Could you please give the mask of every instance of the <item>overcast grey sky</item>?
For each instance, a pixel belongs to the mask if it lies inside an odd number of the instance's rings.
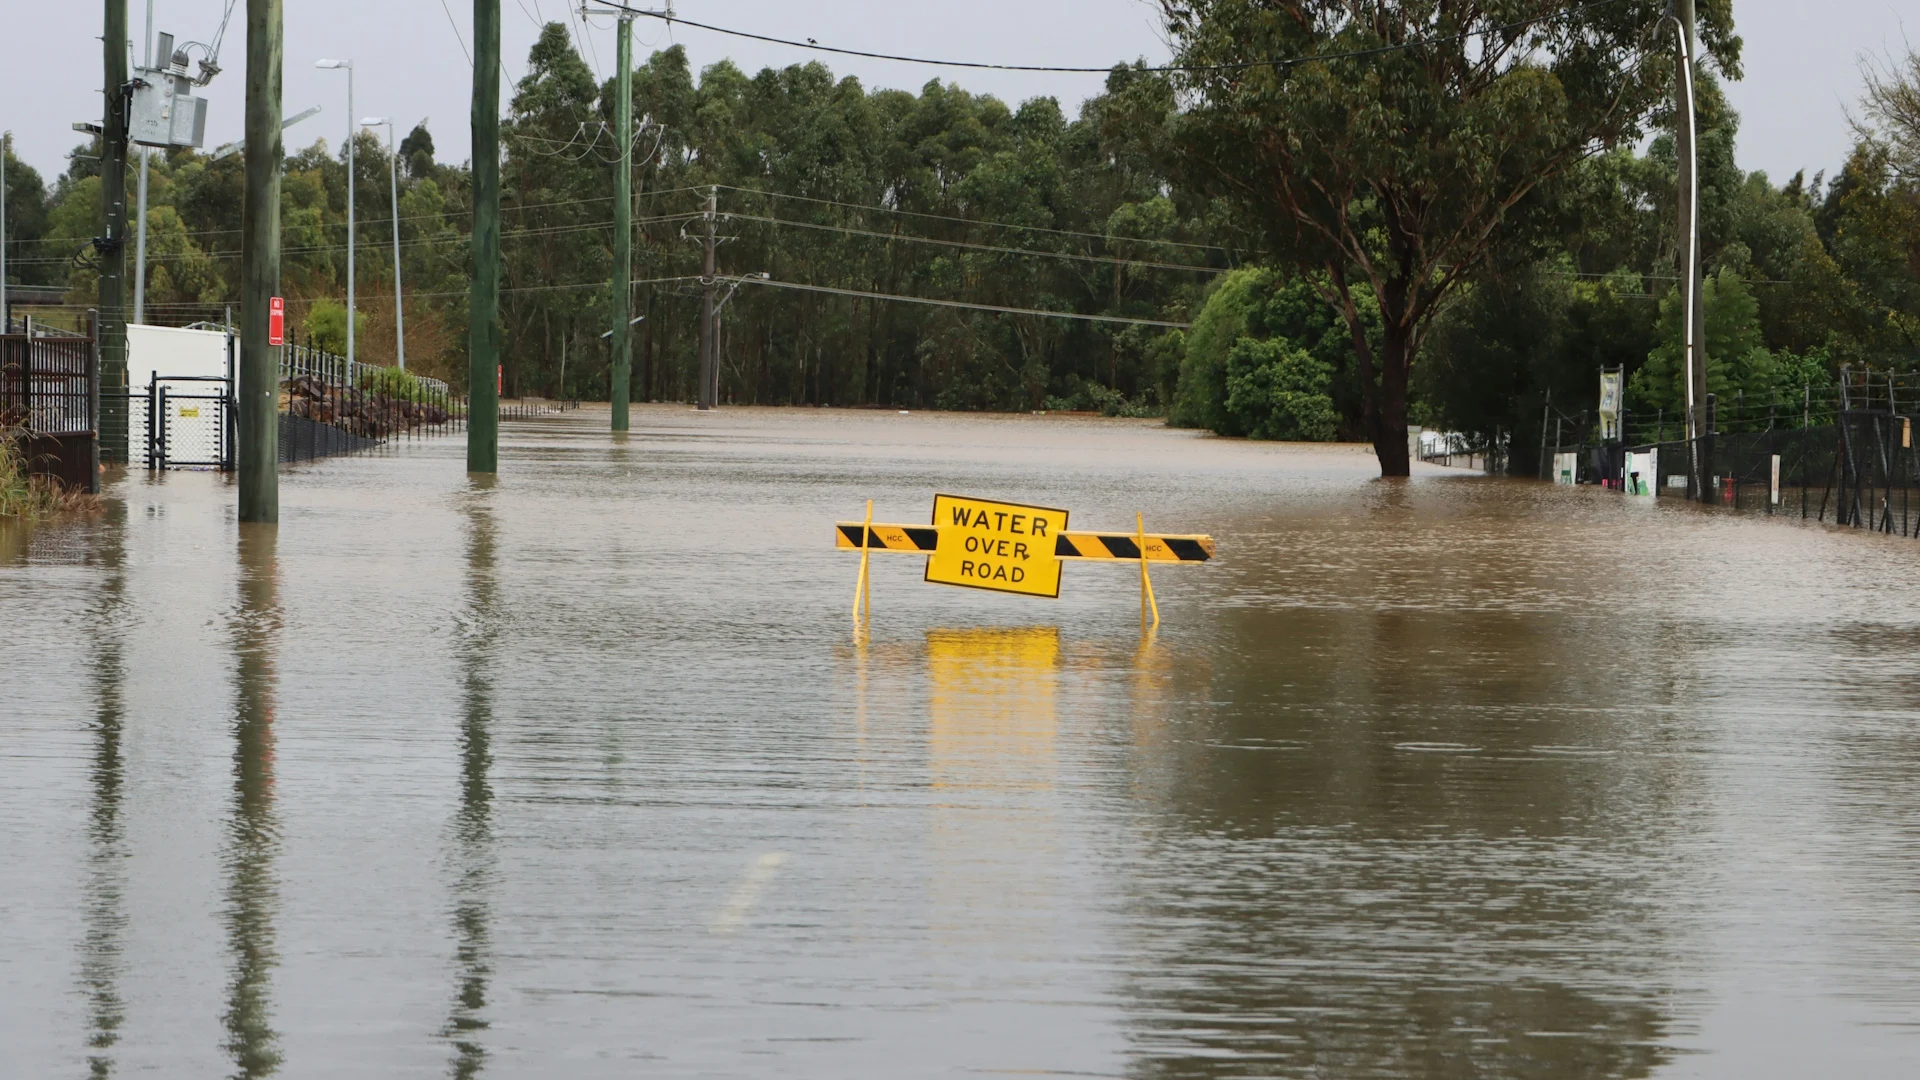
[[[679,0],[679,13],[700,21],[849,48],[969,60],[1095,66],[1140,57],[1161,61],[1168,53],[1148,0],[975,0],[959,5],[891,0]],[[347,121],[345,74],[311,67],[320,57],[351,57],[356,62],[356,109],[361,116],[391,115],[404,126],[429,117],[441,158],[456,162],[467,158],[468,65],[461,44],[471,45],[471,2],[443,0],[286,0],[286,112],[321,104],[325,112],[288,131],[289,146],[306,146],[319,136],[338,146]],[[1766,170],[1778,183],[1798,169],[1836,171],[1851,144],[1842,110],[1858,98],[1860,53],[1904,49],[1903,25],[1889,0],[1735,0],[1736,24],[1745,41],[1746,80],[1729,88],[1743,119],[1738,152],[1744,168]],[[9,58],[0,68],[0,127],[13,132],[18,153],[51,179],[78,138],[69,125],[99,116],[101,4],[95,0],[14,0],[8,6]],[[640,20],[635,29],[636,58],[675,41],[686,45],[696,68],[728,56],[748,71],[817,57],[868,85],[915,89],[935,76],[1016,102],[1039,94],[1055,95],[1070,112],[1100,89],[1102,76],[970,71],[823,55]],[[504,0],[504,54],[509,77],[519,77],[539,21],[560,20],[575,26],[588,62],[604,78],[614,57],[611,20],[601,15],[583,27],[561,0]],[[245,0],[240,0],[221,60],[227,69],[210,87],[208,147],[239,137],[242,117]],[[156,28],[184,40],[209,40],[227,0],[154,0]],[[133,35],[143,32],[145,3],[130,0]]]

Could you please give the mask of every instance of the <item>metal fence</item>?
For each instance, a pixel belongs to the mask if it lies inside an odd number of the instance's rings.
[[[235,466],[235,402],[231,379],[224,377],[155,377],[149,384],[145,401],[132,407],[144,409],[146,440],[143,457],[148,468],[161,470],[191,468],[231,471]]]
[[[439,379],[399,374],[393,368],[355,362],[307,346],[290,344],[282,348],[277,406],[277,458],[283,465],[370,451],[399,441],[464,429],[467,405]],[[232,378],[168,376],[157,372],[150,385],[107,394],[133,422],[129,427],[146,432],[145,445],[130,447],[133,463],[152,469],[206,468],[232,470],[236,465],[237,399]],[[231,328],[211,323],[195,327],[219,330]]]
[[[280,461],[294,462],[367,451],[399,439],[411,439],[465,429],[467,404],[441,380],[404,373],[392,368],[353,362],[310,346],[290,343],[282,351],[280,395]]]
[[[1418,457],[1423,462],[1444,466],[1473,469],[1496,475],[1504,475],[1509,471],[1510,433],[1497,429],[1493,436],[1421,432]]]
[[[92,492],[98,489],[96,421],[99,388],[95,343],[92,338],[44,333],[27,320],[22,333],[0,335],[0,430],[19,442],[31,473],[52,478],[69,487]]]
[[[375,365],[349,359],[314,347],[310,340],[304,346],[292,339],[281,349],[280,378],[284,382],[303,377],[328,385],[359,386],[364,379],[380,377],[376,373],[392,370],[382,365]],[[424,376],[409,376],[424,386],[428,394],[447,399],[454,397],[447,383],[441,380]]]
[[[1542,478],[1619,488],[1627,493],[1694,500],[1738,509],[1852,526],[1907,537],[1920,537],[1920,452],[1913,433],[1920,413],[1920,373],[1897,374],[1844,368],[1834,385],[1804,387],[1800,394],[1721,402],[1710,396],[1704,411],[1705,436],[1686,440],[1683,417],[1628,417],[1625,442],[1600,443],[1583,424],[1562,426],[1582,435],[1576,443],[1546,446]]]
[[[502,400],[498,407],[500,420],[526,420],[580,409],[580,401],[556,401],[540,399]]]

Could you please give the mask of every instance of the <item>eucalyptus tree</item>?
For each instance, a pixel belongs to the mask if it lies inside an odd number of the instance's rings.
[[[1272,257],[1310,277],[1349,326],[1361,384],[1363,421],[1385,476],[1408,474],[1409,375],[1429,328],[1449,297],[1504,244],[1537,242],[1539,230],[1555,226],[1554,189],[1591,155],[1637,141],[1670,97],[1671,67],[1659,38],[1660,0],[1614,0],[1570,6],[1562,0],[1380,0],[1161,0],[1183,70],[1175,80],[1194,102],[1170,121],[1186,176],[1237,203],[1261,223]],[[1737,75],[1739,41],[1731,32],[1730,0],[1701,3],[1701,36],[1720,69]],[[1376,304],[1384,327],[1378,349],[1368,340],[1358,292]]]
[[[503,329],[502,375],[509,397],[531,392],[562,397],[567,392],[557,384],[560,356],[592,314],[604,310],[604,291],[590,287],[609,279],[611,262],[613,169],[619,157],[611,127],[598,112],[599,89],[591,71],[573,48],[564,24],[547,23],[529,52],[526,75],[517,83],[502,134],[507,150],[502,170]],[[598,341],[598,323],[586,339]]]

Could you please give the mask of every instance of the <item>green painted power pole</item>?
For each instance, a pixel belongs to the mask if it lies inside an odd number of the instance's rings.
[[[128,147],[128,60],[129,36],[127,0],[106,0],[104,20],[104,97],[101,169],[101,190],[104,215],[103,233],[96,242],[99,258],[99,355],[101,396],[99,430],[102,460],[125,463],[129,450],[125,305],[126,163]]]
[[[613,274],[612,291],[611,431],[628,431],[631,364],[631,203],[632,149],[633,145],[631,29],[632,16],[622,11],[618,20],[615,118],[616,134],[620,147],[615,184]]]
[[[499,0],[475,0],[473,25],[475,42],[471,108],[473,212],[472,243],[473,276],[470,288],[468,470],[471,474],[498,472],[498,381],[500,368],[500,339],[498,299],[501,272],[500,211],[500,90],[501,10]]]
[[[240,521],[277,523],[279,347],[270,344],[271,302],[280,293],[280,197],[283,145],[282,141],[283,29],[282,0],[247,0],[247,29],[243,219],[242,224],[242,292],[236,454]]]

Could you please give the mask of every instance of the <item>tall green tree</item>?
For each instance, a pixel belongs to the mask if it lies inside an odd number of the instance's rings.
[[[1635,141],[1668,98],[1672,72],[1649,34],[1661,15],[1655,0],[1630,0],[1570,8],[1556,0],[1389,0],[1361,5],[1342,0],[1161,0],[1185,70],[1179,79],[1197,103],[1176,119],[1177,148],[1192,180],[1235,201],[1261,223],[1274,257],[1304,274],[1318,274],[1322,296],[1348,323],[1360,377],[1363,419],[1385,476],[1408,474],[1409,374],[1433,321],[1451,295],[1505,244],[1538,243],[1555,222],[1553,188],[1597,152]],[[1738,39],[1732,36],[1727,0],[1702,5],[1702,36],[1723,70],[1737,71]],[[1378,349],[1366,337],[1358,292],[1371,295],[1384,325]]]

